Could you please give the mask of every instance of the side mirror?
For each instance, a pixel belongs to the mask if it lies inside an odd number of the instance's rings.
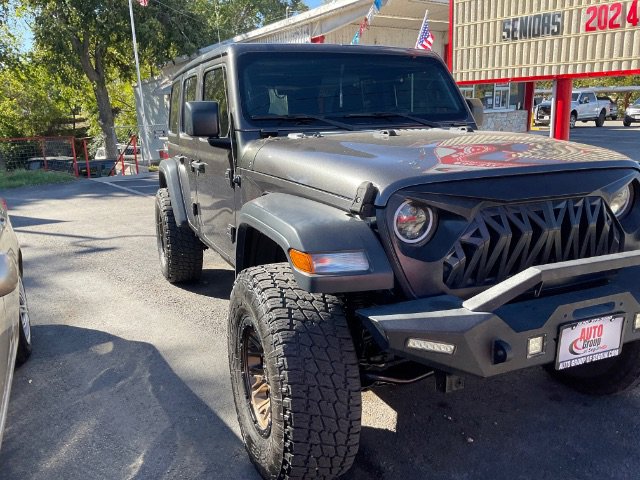
[[[194,101],[192,102],[186,102],[184,113],[184,127],[185,131],[189,136],[198,137],[219,137],[219,107],[218,102],[210,101]]]
[[[18,275],[15,264],[8,255],[0,252],[0,298],[14,291],[18,285]]]
[[[479,129],[482,126],[484,117],[484,107],[481,100],[476,98],[466,99],[467,104],[475,120]]]

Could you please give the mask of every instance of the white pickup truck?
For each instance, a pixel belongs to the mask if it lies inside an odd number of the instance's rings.
[[[595,121],[596,127],[602,127],[609,112],[610,105],[608,101],[604,100],[598,100],[594,91],[586,89],[581,89],[572,91],[572,97],[570,119],[570,128],[574,128],[578,120],[585,122],[591,120]],[[545,125],[550,123],[551,111],[551,101],[544,101],[535,107],[534,116],[534,121],[536,125]]]

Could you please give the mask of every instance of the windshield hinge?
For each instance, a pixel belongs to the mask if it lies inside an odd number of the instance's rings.
[[[356,195],[350,208],[350,212],[367,217],[375,216],[375,208],[373,203],[378,192],[377,188],[370,182],[366,181],[361,183],[357,190]]]

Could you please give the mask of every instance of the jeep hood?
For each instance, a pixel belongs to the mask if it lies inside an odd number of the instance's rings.
[[[618,153],[602,148],[569,142],[553,140],[538,135],[490,132],[469,132],[463,129],[401,130],[332,133],[311,136],[300,134],[265,139],[251,163],[254,171],[352,199],[361,183],[371,181],[379,190],[376,205],[384,205],[392,193],[401,188],[426,183],[561,170],[606,167],[614,165],[637,167],[637,163]]]

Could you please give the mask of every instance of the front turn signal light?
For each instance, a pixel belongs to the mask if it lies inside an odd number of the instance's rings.
[[[361,251],[347,252],[323,253],[315,253],[311,254],[293,249],[289,249],[289,255],[293,266],[300,271],[312,274],[330,274],[351,273],[364,272],[369,270],[369,263],[365,253]]]

